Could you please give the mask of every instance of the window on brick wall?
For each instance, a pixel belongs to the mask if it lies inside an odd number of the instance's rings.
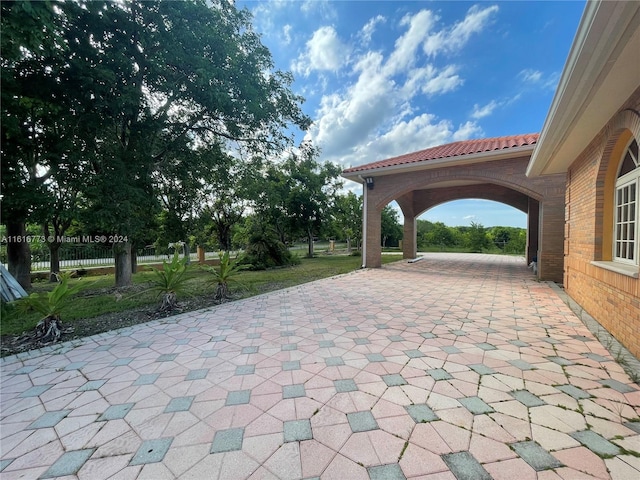
[[[614,236],[613,249],[613,260],[619,262],[634,265],[639,265],[640,247],[639,231],[640,221],[639,209],[640,203],[640,160],[638,143],[634,138],[627,147],[621,160],[615,188]]]

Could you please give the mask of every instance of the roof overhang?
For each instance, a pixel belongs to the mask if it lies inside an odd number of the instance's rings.
[[[474,164],[492,161],[525,157],[530,156],[536,146],[533,144],[492,151],[488,151],[436,159],[432,159],[427,161],[374,168],[352,172],[343,172],[342,176],[350,180],[360,183],[364,183],[364,178],[403,173],[427,170],[437,168],[441,168]]]
[[[541,133],[527,170],[528,176],[564,173],[572,163],[640,85],[640,1],[588,1]]]

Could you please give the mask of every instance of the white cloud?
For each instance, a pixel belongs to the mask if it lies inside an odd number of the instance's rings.
[[[405,34],[396,40],[394,52],[390,56],[387,66],[393,72],[403,71],[414,64],[417,56],[416,53],[419,47],[425,40],[434,23],[434,16],[432,12],[428,10],[423,10],[412,16],[408,15],[403,18],[401,22],[403,26],[408,25],[409,27]]]
[[[373,51],[357,54],[358,50],[351,50],[332,27],[323,27],[315,32],[307,44],[305,53],[298,58],[295,68],[306,75],[314,71],[334,71],[343,78],[356,78],[340,90],[323,96],[315,116],[316,120],[305,137],[312,140],[321,148],[323,159],[346,165],[355,165],[430,147],[456,140],[463,140],[482,134],[482,129],[473,120],[462,124],[456,129],[452,122],[423,111],[414,111],[416,97],[425,95],[430,97],[452,92],[464,84],[458,65],[430,61],[426,53],[448,52],[462,48],[472,35],[478,33],[487,25],[498,7],[472,7],[467,13],[465,19],[439,32],[435,31],[437,19],[432,12],[425,10],[404,17],[400,23],[405,30],[395,41],[393,51],[386,55],[381,52]],[[379,17],[369,20],[358,36],[369,38]],[[446,42],[437,48],[433,42],[428,49],[429,39],[437,38]],[[348,52],[353,52],[351,58],[347,57]]]
[[[291,43],[291,35],[292,25],[288,24],[287,24],[282,28],[282,32],[284,39],[284,43],[288,45],[289,44]]]
[[[539,83],[542,79],[543,75],[541,71],[530,69],[526,69],[519,72],[518,77],[522,79],[523,82],[528,83]]]
[[[421,90],[423,93],[431,95],[439,93],[446,93],[454,90],[463,84],[463,81],[457,73],[457,67],[453,65],[449,65],[442,70],[437,75],[430,79],[422,86]]]
[[[492,99],[489,103],[483,106],[480,106],[477,104],[474,105],[473,110],[471,117],[475,119],[480,119],[491,115],[498,106],[498,102]]]
[[[475,137],[479,137],[483,135],[483,131],[481,127],[476,124],[476,123],[471,121],[467,121],[467,122],[459,126],[458,130],[453,134],[452,138],[456,141],[466,140]]]
[[[492,23],[493,15],[499,11],[498,6],[493,6],[482,8],[477,5],[473,5],[468,11],[465,19],[457,23],[449,29],[444,29],[428,36],[423,47],[425,53],[430,56],[435,56],[440,53],[452,53],[457,51],[464,47],[470,39],[473,34],[479,33]]]
[[[311,38],[306,44],[306,50],[298,58],[294,63],[292,67],[295,72],[308,76],[313,71],[337,71],[344,64],[348,57],[348,52],[349,48],[340,40],[337,33],[333,27],[329,26],[323,26],[314,32]]]
[[[310,17],[319,17],[325,20],[332,20],[337,18],[337,13],[329,0],[305,0],[300,7],[301,12]],[[269,0],[269,2],[265,2],[265,4],[270,4],[272,0]]]
[[[559,80],[559,75],[557,72],[553,72],[547,76],[541,71],[533,69],[524,69],[518,73],[517,77],[525,84],[538,87],[547,90],[555,90],[556,87]]]
[[[386,22],[386,18],[381,15],[377,15],[377,16],[370,19],[360,31],[358,34],[364,44],[370,43],[372,36],[375,31],[378,24]]]

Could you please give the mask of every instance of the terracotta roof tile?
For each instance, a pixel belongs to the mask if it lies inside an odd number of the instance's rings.
[[[537,142],[539,135],[536,133],[489,138],[460,141],[433,147],[423,150],[374,162],[350,168],[343,171],[343,174],[365,171],[394,166],[423,162],[433,160],[467,155],[500,150],[517,147],[532,145]]]

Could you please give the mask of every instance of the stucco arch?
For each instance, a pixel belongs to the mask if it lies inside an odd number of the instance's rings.
[[[404,216],[403,243],[403,257],[410,258],[417,256],[416,219],[425,210],[446,201],[468,198],[483,198],[500,202],[514,207],[528,214],[528,259],[538,257],[538,272],[541,279],[561,282],[563,275],[564,204],[565,182],[564,174],[533,178],[526,177],[526,170],[538,135],[529,135],[458,142],[346,170],[342,176],[363,183],[364,201],[363,267],[376,267],[381,266],[381,213],[385,206],[395,200],[399,205]]]

